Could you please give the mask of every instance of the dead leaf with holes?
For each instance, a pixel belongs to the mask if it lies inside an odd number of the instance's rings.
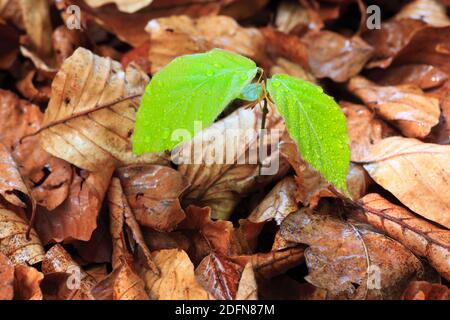
[[[399,137],[391,137],[380,141],[371,147],[368,156],[363,159],[365,169],[376,182],[391,193],[411,210],[428,219],[450,228],[450,188],[447,187],[450,180],[449,160],[450,154],[450,146],[425,143],[418,140]]]

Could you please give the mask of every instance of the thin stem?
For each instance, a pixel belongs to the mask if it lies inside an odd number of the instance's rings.
[[[267,115],[269,111],[267,107],[267,100],[266,98],[261,102],[263,103],[262,110],[262,118],[260,131],[259,144],[259,154],[258,158],[259,166],[259,176],[261,175],[262,167],[262,161],[261,156],[264,145],[264,131],[266,127],[266,123]]]

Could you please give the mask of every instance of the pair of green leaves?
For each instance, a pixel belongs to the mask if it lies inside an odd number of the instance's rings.
[[[258,72],[256,64],[251,60],[224,50],[215,49],[207,53],[183,56],[176,59],[154,76],[147,88],[138,112],[133,140],[133,151],[137,154],[170,150],[180,143],[171,139],[173,131],[183,129],[193,134],[195,121],[201,121],[203,129],[209,127],[228,104],[238,98],[250,101],[259,99],[263,93],[261,84],[252,82]],[[286,124],[289,134],[297,144],[303,158],[321,173],[323,177],[340,189],[346,191],[345,181],[350,159],[350,155],[345,117],[336,102],[318,86],[287,75],[278,74],[267,81],[267,90]]]

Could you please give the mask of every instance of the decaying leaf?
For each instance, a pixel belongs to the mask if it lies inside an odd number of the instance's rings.
[[[369,223],[381,230],[391,237],[399,241],[419,256],[427,258],[431,265],[443,275],[447,280],[450,279],[450,232],[446,229],[438,227],[418,217],[408,210],[393,204],[383,198],[377,194],[369,194],[360,200],[365,209],[365,214]]]
[[[42,273],[35,269],[35,268],[20,264],[20,265],[15,266],[14,279],[14,300],[43,300],[43,295],[40,286],[40,284],[45,276]]]
[[[44,249],[35,230],[31,228],[30,236],[27,240],[28,222],[17,213],[7,208],[0,202],[0,253],[2,253],[10,259],[14,265],[25,263],[32,265],[40,262],[44,257]]]
[[[12,263],[4,254],[0,253],[0,300],[12,300],[14,295],[14,266]]]
[[[450,152],[450,146],[446,146],[426,143],[417,140],[400,137],[391,137],[380,141],[371,147],[368,156],[363,159],[365,169],[376,182],[391,193],[410,209],[428,219],[438,223],[448,228],[450,227],[450,188],[447,187],[450,180],[449,160]]]
[[[143,165],[119,168],[117,173],[121,181],[126,198],[137,219],[141,225],[160,231],[171,231],[185,218],[185,214],[180,204],[179,199],[182,194],[188,187],[186,180],[180,173],[173,169],[165,166]]]
[[[394,123],[402,132],[405,136],[415,138],[423,138],[428,135],[433,127],[438,124],[440,115],[439,100],[435,98],[426,96],[420,88],[410,85],[388,86],[379,86],[362,77],[358,76],[351,79],[348,85],[349,90],[358,97],[370,108],[383,118]]]
[[[403,294],[402,299],[407,300],[450,300],[450,290],[444,285],[426,282],[424,281],[414,281],[410,283],[410,284]]]
[[[161,162],[160,156],[152,154],[139,157],[132,154],[130,138],[133,133],[135,114],[138,104],[137,95],[141,95],[148,80],[146,75],[132,66],[128,66],[124,72],[119,63],[106,58],[101,58],[82,48],[78,48],[73,55],[63,63],[52,84],[52,97],[46,110],[40,134],[40,141],[46,151],[75,165],[80,168],[94,172],[100,171],[111,163],[122,163],[126,164],[137,163],[144,161],[148,163]],[[100,106],[109,106],[100,110],[92,111]]]
[[[144,278],[147,292],[151,299],[164,300],[209,300],[210,296],[197,281],[194,272],[194,267],[188,256],[184,251],[176,249],[170,250],[162,250],[153,253],[153,258],[157,267],[162,271],[159,276],[150,271],[147,271]]]

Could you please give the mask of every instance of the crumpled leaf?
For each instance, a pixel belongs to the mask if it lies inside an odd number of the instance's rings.
[[[310,32],[303,40],[307,44],[308,48],[309,65],[313,74],[318,78],[330,78],[336,82],[344,82],[348,80],[352,77],[358,74],[374,53],[373,48],[359,37],[355,36],[351,38],[347,38],[337,33],[329,31]]]
[[[62,203],[68,195],[70,183],[72,179],[72,170],[69,164],[61,159],[55,158],[43,150],[39,145],[37,137],[30,137],[26,138],[22,141],[19,140],[25,136],[33,133],[40,128],[43,116],[38,107],[24,100],[20,99],[13,93],[5,90],[0,90],[0,125],[3,129],[0,135],[0,141],[10,149],[14,159],[18,165],[18,168],[24,180],[30,189],[33,197],[38,204],[50,210],[54,209]]]
[[[398,20],[403,19],[412,19],[421,20],[425,22],[430,26],[439,27],[450,26],[450,20],[447,15],[445,6],[439,1],[435,0],[416,0],[409,3],[402,7],[401,11],[397,13],[394,19]]]
[[[4,254],[0,253],[0,300],[12,300],[14,295],[14,266],[12,263]]]
[[[149,5],[154,1],[152,0],[98,0],[86,0],[85,2],[90,6],[94,8],[97,8],[102,6],[106,4],[112,3],[116,4],[119,10],[123,12],[130,13],[134,13],[144,8]]]
[[[434,283],[430,283],[425,281],[412,281],[408,287],[405,291],[402,297],[403,300],[450,300],[450,290],[444,285]]]
[[[377,194],[369,194],[360,200],[365,209],[364,213],[369,223],[375,227],[381,230],[407,247],[418,256],[427,258],[430,264],[437,270],[448,280],[450,279],[450,233],[447,229],[441,228],[422,219],[406,209],[391,203]]]
[[[152,73],[156,73],[175,58],[184,55],[205,52],[217,48],[228,50],[248,57],[262,64],[266,63],[265,48],[264,37],[258,29],[252,28],[244,28],[238,25],[234,19],[224,16],[205,16],[197,19],[193,19],[187,16],[170,16],[149,21],[146,30],[150,35],[150,42],[149,59],[152,65],[151,68]]]
[[[38,208],[36,219],[36,227],[43,242],[47,244],[53,241],[57,242],[78,240],[87,241],[91,239],[92,234],[97,227],[97,219],[114,169],[110,163],[103,167],[101,171],[91,173],[83,170],[79,172],[75,171],[68,198],[58,207],[54,211],[49,211],[44,208]]]
[[[142,94],[148,78],[144,73],[132,66],[128,66],[124,72],[119,63],[108,58],[102,58],[83,48],[78,48],[71,57],[63,63],[52,84],[52,96],[45,113],[42,125],[44,129],[40,133],[40,140],[43,147],[46,151],[75,165],[80,168],[94,172],[100,171],[111,163],[130,164],[144,162],[149,163],[162,162],[159,155],[149,154],[138,158],[132,153],[130,138],[133,133],[135,114],[139,103],[136,95]],[[100,110],[89,112],[99,106],[109,106]],[[135,97],[118,103],[123,98],[131,96]]]
[[[75,262],[66,250],[60,245],[55,245],[50,249],[48,250],[42,263],[42,271],[45,276],[55,273],[67,273],[75,277],[80,276],[79,283],[76,282],[79,279],[70,279],[70,277],[66,279],[66,287],[68,283],[73,285],[74,289],[72,293],[71,292],[72,299],[83,300],[92,300],[93,297],[90,291],[97,283],[96,279],[81,268],[81,266]],[[75,287],[79,284],[79,288]]]
[[[145,259],[146,265],[152,270],[158,273],[158,269],[157,268],[152,260],[151,254],[146,244],[139,225],[133,213],[130,208],[118,178],[113,178],[108,193],[108,200],[110,215],[110,228],[113,244],[112,262],[113,268],[124,269],[120,272],[127,274],[131,274],[127,270],[128,266],[126,261],[128,257],[128,248],[131,248],[133,253],[135,249],[141,253]],[[131,234],[133,240],[126,244],[126,235],[130,236]],[[129,232],[126,233],[125,226],[129,228]]]
[[[17,300],[43,300],[43,294],[41,290],[40,285],[44,277],[44,275],[36,269],[22,264],[20,264],[15,266],[14,299]]]
[[[282,237],[286,240],[310,245],[304,252],[309,273],[305,279],[314,286],[328,290],[328,298],[360,299],[371,298],[399,298],[411,277],[423,271],[420,261],[408,250],[400,244],[380,234],[367,230],[360,226],[358,228],[350,224],[330,216],[316,214],[309,210],[304,209],[287,217],[283,223],[280,230]],[[391,252],[387,256],[386,252]]]
[[[364,168],[376,182],[391,193],[411,210],[428,219],[450,228],[450,190],[448,186],[450,175],[448,161],[450,154],[450,146],[446,146],[421,142],[419,140],[400,137],[391,137],[380,141],[371,147],[368,156],[364,158]]]
[[[235,300],[236,298],[240,280],[244,267],[230,260],[224,256],[213,253],[204,258],[204,259],[195,270],[196,277],[198,281],[215,299],[222,300]]]
[[[44,258],[44,249],[35,230],[32,227],[29,239],[27,239],[28,223],[18,214],[10,210],[0,203],[0,253],[2,253],[10,259],[14,265],[23,263],[27,263],[31,265],[38,263]]]
[[[160,276],[150,271],[146,271],[144,278],[147,292],[151,299],[162,300],[209,300],[210,296],[196,280],[194,272],[194,267],[188,256],[183,250],[175,249],[170,250],[164,250],[153,252],[153,258],[157,267],[162,271]]]
[[[365,103],[370,108],[383,118],[394,123],[402,132],[405,136],[415,138],[423,138],[429,134],[432,127],[438,124],[440,115],[439,100],[435,98],[425,96],[422,90],[417,87],[410,85],[388,86],[380,86],[360,76],[351,79],[348,85],[348,89]]]
[[[316,11],[310,8],[306,8],[299,3],[286,1],[282,1],[278,6],[275,19],[275,25],[279,31],[286,33],[296,33],[300,30],[309,28],[310,29],[319,29],[323,27],[323,23],[318,15]]]
[[[148,165],[139,165],[120,168],[117,172],[124,190],[125,195],[131,208],[140,224],[160,231],[171,231],[185,218],[185,214],[179,203],[179,199],[183,192],[188,188],[188,184],[183,176],[175,170],[168,167]]]
[[[258,300],[257,284],[256,281],[254,272],[253,267],[251,263],[247,263],[243,269],[241,277],[236,295],[236,300]]]
[[[261,187],[284,176],[288,169],[288,165],[284,159],[278,159],[278,142],[284,130],[284,126],[279,116],[272,113],[268,115],[266,128],[269,130],[263,142],[271,145],[270,152],[264,159],[259,159],[256,150],[260,143],[258,135],[261,125],[261,113],[258,107],[254,109],[248,109],[240,108],[229,116],[215,123],[210,127],[197,134],[192,141],[182,145],[174,154],[173,159],[179,164],[178,171],[185,176],[190,185],[183,199],[185,203],[204,207],[209,206],[212,210],[212,217],[225,219],[229,217],[240,200],[257,187]],[[270,175],[260,175],[260,166],[258,162],[263,163],[262,174],[266,170]],[[246,135],[236,135],[237,129],[250,133]],[[202,144],[202,150],[193,147]]]

